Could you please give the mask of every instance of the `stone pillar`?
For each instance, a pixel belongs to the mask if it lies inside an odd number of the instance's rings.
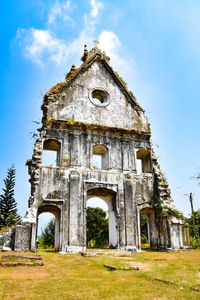
[[[70,154],[71,159],[70,164],[73,166],[80,166],[82,163],[82,155],[80,141],[80,135],[78,134],[73,134],[75,135],[70,135],[70,143],[71,141]]]
[[[119,218],[120,216],[119,225],[119,247],[123,249],[125,248],[126,244],[126,225],[125,219],[126,221],[125,204],[125,200],[124,196],[123,185],[119,185],[119,188],[117,197],[119,197]]]
[[[173,216],[171,223],[171,230],[170,228],[171,236],[171,245],[172,249],[180,249],[183,244],[182,239],[182,231],[180,227],[181,227],[180,222],[181,221],[174,217]]]
[[[149,227],[149,239],[150,249],[152,249],[157,250],[159,247],[159,233],[158,235],[159,231],[158,224],[157,225],[156,219],[155,212],[151,211],[153,212],[148,214],[149,225],[148,223]]]
[[[124,180],[124,192],[125,210],[126,234],[126,248],[132,250],[136,250],[135,237],[136,232],[135,231],[136,225],[137,227],[136,220],[136,208],[133,202],[133,187],[130,180]]]
[[[82,203],[81,199],[80,182],[80,174],[76,171],[71,171],[70,174],[70,183],[69,210],[69,244],[67,248],[67,252],[79,252],[83,247],[81,242],[82,238],[79,233],[80,231],[80,227],[79,229],[80,224],[80,220],[81,216],[82,216],[81,211],[84,207],[80,207],[80,202]],[[82,227],[81,232],[83,232],[83,228]]]
[[[30,246],[31,251],[35,252],[36,250],[36,242],[37,228],[37,224],[35,223],[31,223],[31,248]]]
[[[15,243],[14,250],[17,251],[23,251],[30,250],[31,238],[31,225],[30,223],[26,223],[28,224],[18,225],[16,226],[15,233]],[[35,249],[34,250],[35,252]]]
[[[58,216],[56,216],[55,219],[55,236],[54,249],[57,251],[59,251],[60,245],[60,221]]]
[[[136,242],[136,246],[138,250],[141,250],[141,233],[140,218],[140,211],[141,210],[137,209],[137,229]]]
[[[110,212],[109,217],[109,244],[111,248],[117,248],[118,246],[118,232],[117,223],[116,212],[111,208],[109,208]]]
[[[183,247],[185,246],[187,246],[185,247],[190,246],[189,237],[189,226],[190,225],[186,224],[182,226],[182,235],[183,243]]]

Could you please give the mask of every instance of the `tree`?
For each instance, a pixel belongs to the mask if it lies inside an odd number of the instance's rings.
[[[51,247],[53,248],[54,247],[55,235],[55,221],[53,218],[47,225],[44,230],[44,232],[42,229],[41,238],[42,236],[44,246]]]
[[[148,243],[148,239],[147,224],[147,219],[144,215],[140,214],[140,220],[141,236],[141,241],[142,245],[144,242],[144,244]]]
[[[189,225],[189,228],[190,236],[195,237],[196,237],[200,238],[200,209],[196,210],[198,211],[193,211],[193,214],[188,218],[186,220]],[[196,233],[194,230],[194,226],[192,225],[196,224],[195,225]]]
[[[191,214],[189,218],[186,218],[186,221],[189,225],[190,244],[190,246],[191,246],[195,248],[200,248],[200,209],[196,211],[195,211]],[[195,230],[193,229],[195,228]],[[195,224],[195,227],[194,226]]]
[[[8,227],[16,224],[20,222],[20,218],[17,212],[17,204],[14,197],[15,176],[15,168],[13,164],[8,170],[7,175],[7,176],[4,180],[5,188],[3,188],[3,194],[0,195],[0,229],[3,227]]]
[[[97,208],[88,207],[87,210],[86,218],[87,222],[87,244],[92,242],[91,241],[93,240],[96,247],[100,247],[103,245],[108,243],[108,220],[106,217],[106,212],[102,209],[97,207]]]

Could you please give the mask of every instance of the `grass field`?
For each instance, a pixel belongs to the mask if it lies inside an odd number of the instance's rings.
[[[156,300],[161,299],[165,300],[188,299],[200,299],[200,250],[186,251],[188,252],[172,253],[146,252],[138,253],[131,257],[105,257],[102,255],[99,257],[83,257],[79,254],[59,255],[59,253],[38,251],[37,254],[41,254],[44,262],[44,266],[32,266],[0,267],[0,299],[68,299],[72,300],[87,299],[133,299]],[[141,269],[137,271],[132,270],[130,271],[123,270],[111,271],[105,268],[103,264],[109,264],[115,266],[137,266]],[[155,278],[162,280],[166,280],[167,282],[155,280]],[[30,253],[26,252],[26,255]]]

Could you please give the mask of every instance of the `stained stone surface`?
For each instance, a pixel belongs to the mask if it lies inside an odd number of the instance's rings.
[[[66,81],[56,85],[44,96],[42,126],[39,132],[39,136],[34,145],[33,156],[27,162],[31,186],[31,195],[29,199],[29,207],[21,225],[16,227],[15,242],[15,250],[36,250],[36,240],[38,216],[44,212],[50,212],[54,214],[56,222],[55,247],[60,253],[85,251],[86,247],[86,206],[87,200],[93,197],[98,197],[107,203],[109,211],[109,244],[111,248],[134,251],[140,251],[141,247],[140,226],[140,214],[144,214],[148,219],[148,228],[150,248],[159,250],[168,249],[179,249],[188,244],[187,230],[181,220],[163,212],[163,207],[169,207],[175,211],[174,202],[167,181],[162,172],[152,148],[150,126],[142,108],[132,94],[109,65],[109,58],[95,46],[89,53],[85,47],[82,65],[76,69],[74,65],[66,76]],[[53,150],[56,156],[56,161],[43,164],[44,153],[48,153]],[[94,165],[94,158],[99,160],[98,165]]]
[[[0,234],[0,250],[5,251],[9,251],[14,249],[15,230],[14,228],[9,228],[11,229],[6,230],[4,233]]]

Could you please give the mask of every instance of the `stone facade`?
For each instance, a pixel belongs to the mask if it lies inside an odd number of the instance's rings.
[[[163,212],[163,207],[174,210],[174,203],[170,195],[170,190],[168,184],[161,171],[150,142],[151,133],[149,124],[143,110],[121,80],[109,65],[109,59],[104,52],[95,46],[89,53],[85,47],[81,68],[76,69],[74,65],[66,76],[66,81],[56,85],[44,96],[42,126],[39,137],[35,143],[32,159],[27,161],[31,186],[31,192],[28,211],[21,225],[17,227],[15,239],[15,250],[28,249],[35,251],[36,247],[37,224],[39,215],[44,212],[54,213],[56,222],[55,247],[58,251],[67,252],[77,252],[86,248],[86,203],[89,198],[96,196],[104,200],[109,208],[109,243],[111,248],[125,249],[139,251],[141,243],[140,232],[140,213],[146,215],[148,219],[149,240],[151,249],[179,249],[188,244],[187,232],[181,220]],[[50,152],[55,154],[56,164],[52,165],[44,164],[44,153]],[[98,166],[93,162],[98,158]]]
[[[15,238],[15,227],[13,227],[6,230],[6,231],[0,234],[0,251],[5,251],[14,250]]]

